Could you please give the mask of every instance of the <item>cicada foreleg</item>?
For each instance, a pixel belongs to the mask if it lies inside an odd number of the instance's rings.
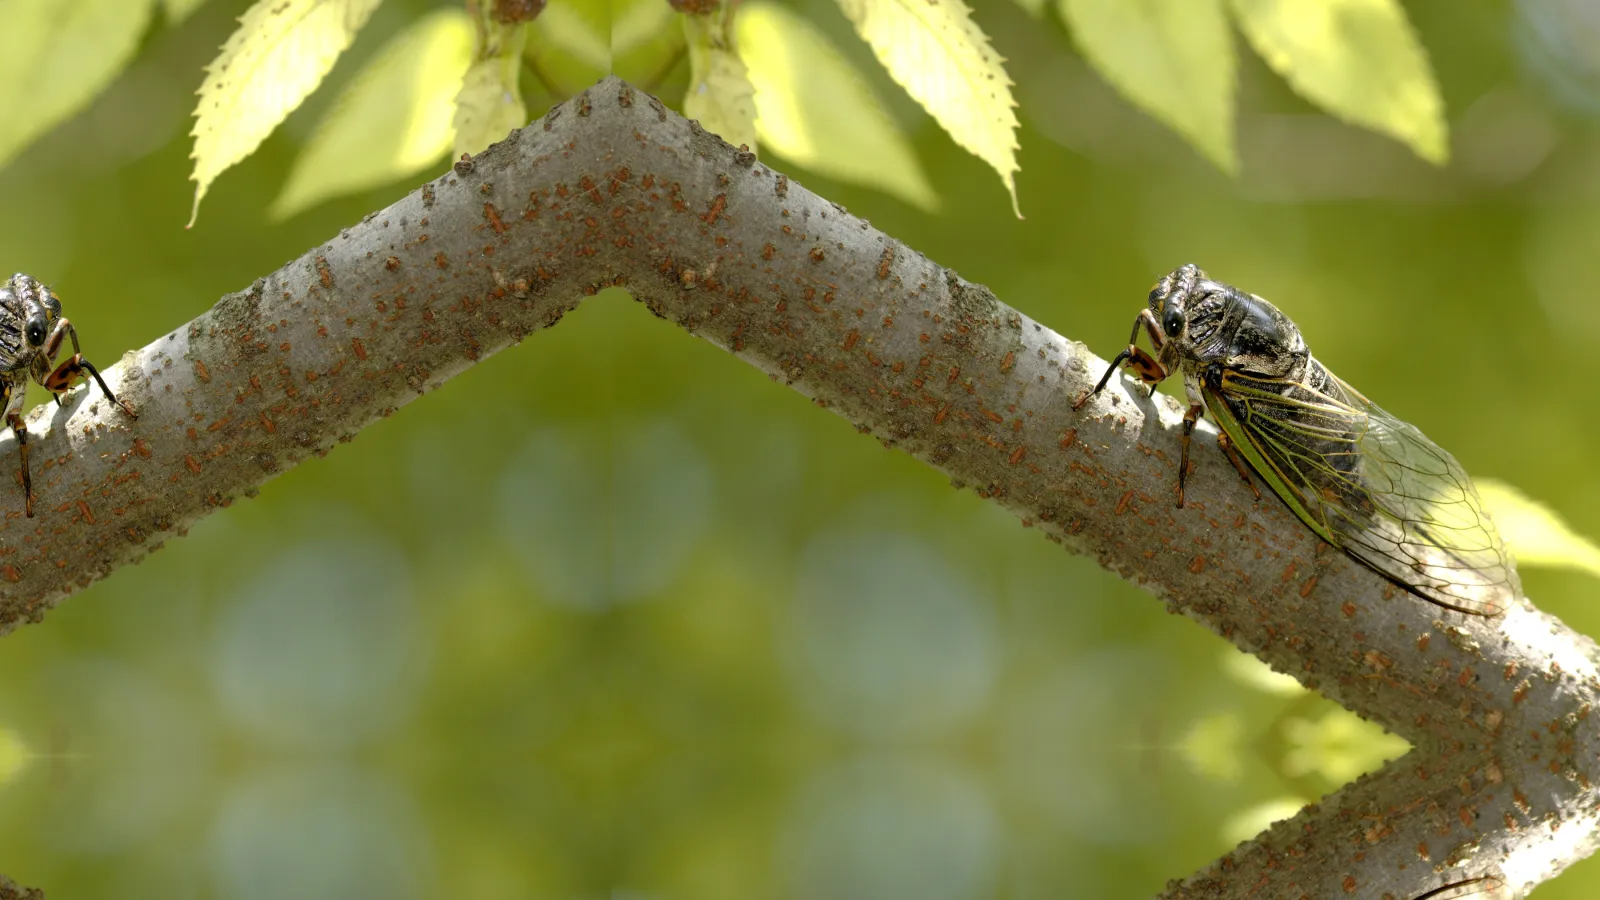
[[[1089,399],[1103,390],[1120,366],[1126,362],[1133,374],[1150,387],[1150,396],[1154,394],[1157,385],[1169,376],[1169,372],[1158,359],[1137,346],[1137,340],[1141,326],[1145,329],[1157,354],[1161,353],[1166,340],[1152,312],[1145,308],[1137,315],[1130,337],[1129,345],[1114,358],[1101,378],[1092,390],[1083,394],[1074,404],[1074,410],[1080,409]]]
[[[64,339],[70,339],[73,351],[73,356],[64,361],[40,381],[41,385],[53,393],[59,405],[62,401],[62,394],[72,387],[73,381],[87,373],[101,388],[106,397],[119,406],[131,417],[137,418],[137,414],[109,388],[96,367],[82,356],[75,329],[67,318],[60,318],[42,348],[46,359],[53,360],[60,349]]]
[[[5,425],[11,428],[17,440],[22,483],[25,495],[25,512],[27,517],[33,517],[33,500],[29,456],[28,434],[22,415],[26,391],[26,381],[8,382],[0,384],[0,398],[3,398]]]

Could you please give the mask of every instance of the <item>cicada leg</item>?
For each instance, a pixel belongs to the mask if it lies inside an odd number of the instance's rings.
[[[1177,507],[1182,508],[1184,504],[1185,481],[1190,467],[1189,453],[1193,431],[1204,410],[1204,405],[1200,403],[1193,403],[1183,417],[1183,426],[1180,441],[1181,449],[1177,491]]]
[[[1140,348],[1136,344],[1140,328],[1145,328],[1158,355],[1166,341],[1150,309],[1144,309],[1137,315],[1130,337],[1129,345],[1112,360],[1106,371],[1092,390],[1082,395],[1074,404],[1073,409],[1078,410],[1093,396],[1103,390],[1119,367],[1126,361],[1130,370],[1143,382],[1149,386],[1152,397],[1158,384],[1167,378],[1170,373],[1156,358]]]
[[[70,388],[75,380],[87,373],[101,388],[106,397],[119,406],[131,417],[138,418],[136,414],[128,404],[117,397],[107,385],[96,367],[82,356],[75,329],[67,318],[60,318],[42,347],[47,359],[53,359],[59,351],[64,338],[70,338],[74,355],[64,361],[44,378],[39,381],[45,388],[53,393],[59,405],[62,394]]]
[[[1219,429],[1218,436],[1218,446],[1228,457],[1237,471],[1251,489],[1257,500],[1261,500],[1261,494],[1237,449],[1226,432]]]
[[[0,395],[4,401],[4,423],[11,428],[17,440],[22,482],[25,495],[25,513],[27,517],[33,517],[33,499],[29,458],[28,434],[22,415],[26,391],[26,381],[0,383]]]

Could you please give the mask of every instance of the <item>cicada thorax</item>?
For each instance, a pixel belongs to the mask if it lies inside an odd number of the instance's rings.
[[[1304,340],[1295,324],[1264,299],[1217,282],[1204,282],[1199,295],[1188,298],[1185,303],[1188,325],[1178,344],[1186,362],[1200,368],[1219,366],[1266,376],[1284,377],[1310,357]]]

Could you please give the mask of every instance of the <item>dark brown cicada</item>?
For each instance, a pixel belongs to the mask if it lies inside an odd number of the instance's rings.
[[[108,398],[118,405],[131,417],[137,417],[131,407],[117,398],[105,382],[97,368],[82,356],[76,331],[70,321],[61,315],[61,301],[49,288],[30,276],[18,273],[0,286],[0,400],[3,404],[5,423],[15,435],[21,460],[21,478],[25,496],[25,515],[33,517],[33,494],[29,461],[28,433],[22,418],[28,381],[33,380],[54,394],[58,404],[62,403],[62,396],[79,377],[92,377]],[[54,361],[65,339],[71,340],[73,355],[58,365]]]
[[[1411,425],[1387,413],[1325,367],[1312,355],[1295,323],[1265,299],[1210,278],[1196,266],[1186,264],[1163,278],[1149,294],[1148,307],[1138,313],[1129,345],[1114,360],[1095,388],[1077,401],[1078,408],[1103,389],[1123,362],[1154,392],[1156,384],[1181,371],[1189,403],[1181,439],[1177,502],[1182,507],[1191,433],[1202,414],[1209,411],[1220,427],[1220,445],[1253,489],[1252,470],[1310,530],[1357,561],[1410,592],[1447,609],[1484,616],[1501,614],[1520,594],[1514,563],[1470,479],[1455,458]],[[1135,345],[1141,330],[1150,338],[1154,356]]]

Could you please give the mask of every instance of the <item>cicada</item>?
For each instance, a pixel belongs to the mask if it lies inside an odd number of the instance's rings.
[[[1096,386],[1075,403],[1077,409],[1102,390],[1123,362],[1154,393],[1156,385],[1181,368],[1189,406],[1183,420],[1176,504],[1183,506],[1191,436],[1197,422],[1207,409],[1219,425],[1219,445],[1260,498],[1249,473],[1253,470],[1306,526],[1328,543],[1403,589],[1450,610],[1485,616],[1499,615],[1521,594],[1514,563],[1461,464],[1417,429],[1381,409],[1314,359],[1296,325],[1267,300],[1213,280],[1194,265],[1184,265],[1162,279],[1149,293],[1149,306],[1137,315],[1128,347],[1118,354]],[[1154,356],[1136,346],[1141,328],[1149,336]]]
[[[1466,900],[1471,897],[1475,900],[1493,900],[1506,896],[1506,884],[1499,878],[1491,874],[1445,885],[1414,898],[1414,900]]]
[[[28,517],[33,517],[33,495],[29,462],[28,434],[22,417],[29,378],[54,394],[58,405],[75,380],[86,375],[92,377],[107,397],[131,417],[136,417],[131,407],[119,400],[106,384],[97,368],[81,355],[77,333],[69,320],[62,316],[60,299],[47,287],[28,275],[18,273],[0,286],[0,403],[4,408],[4,419],[15,435],[21,460],[21,478],[25,494],[25,512]],[[71,340],[73,355],[58,366],[52,367],[65,339]]]

